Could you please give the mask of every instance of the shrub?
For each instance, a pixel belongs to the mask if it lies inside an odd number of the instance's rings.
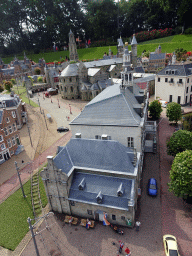
[[[180,130],[178,131],[173,133],[173,134],[170,139],[167,143],[167,154],[169,155],[176,156],[177,153],[180,153],[186,150],[192,150],[192,132],[184,130]]]
[[[176,197],[181,197],[185,199],[192,196],[192,178],[191,174],[192,158],[192,150],[187,150],[185,151],[177,154],[173,162],[170,172],[170,183],[168,183],[169,189],[169,191],[174,193]]]
[[[160,117],[162,110],[163,112],[161,104],[158,100],[154,100],[154,101],[150,103],[149,108],[150,116],[154,119],[158,119]]]
[[[12,84],[15,85],[16,84],[16,80],[15,79],[11,79]]]
[[[10,92],[12,87],[13,87],[12,83],[9,81],[5,81],[4,84],[4,88],[8,91]]]
[[[43,81],[43,77],[38,77],[38,79],[37,79],[39,83],[42,83]]]
[[[188,28],[185,30],[185,34],[192,34],[192,28]]]
[[[38,67],[35,68],[35,73],[36,75],[40,75],[41,71],[42,70]]]
[[[28,77],[31,81],[32,86],[34,81],[33,78],[30,76],[28,76]]]
[[[181,105],[175,102],[172,102],[168,104],[167,107],[166,111],[166,115],[169,119],[169,121],[175,121],[177,125],[177,122],[181,119],[182,115],[181,109]]]
[[[0,92],[3,92],[4,90],[4,88],[2,84],[0,84]]]

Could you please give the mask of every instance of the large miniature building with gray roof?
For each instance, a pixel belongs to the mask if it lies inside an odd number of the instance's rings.
[[[113,140],[94,140],[79,138],[72,138],[65,147],[59,147],[57,154],[54,158],[50,156],[47,157],[48,163],[47,167],[41,172],[41,176],[45,185],[46,191],[49,201],[52,210],[65,213],[70,215],[74,215],[99,220],[103,220],[103,212],[107,213],[109,222],[127,226],[133,227],[135,219],[135,210],[137,209],[138,185],[141,176],[140,159],[140,153],[136,154],[130,149]]]
[[[109,78],[121,78],[122,65],[123,61],[122,56],[124,53],[124,47],[121,37],[118,41],[118,47],[117,45],[118,53],[116,56],[112,56],[111,53],[107,56],[104,56],[102,60],[93,61],[89,62],[78,62],[71,64],[69,64],[64,68],[59,77],[59,90],[63,98],[68,99],[75,99],[80,98],[83,100],[90,100],[92,99],[108,86],[112,84],[111,80]],[[130,60],[128,61],[132,63],[132,67],[135,72],[145,72],[141,67],[137,67],[137,44],[136,39],[134,34],[131,44],[132,51],[129,52]],[[70,39],[70,45],[69,49],[71,58],[76,61],[78,60],[77,52],[75,46],[76,46],[73,33],[70,31],[69,35]]]
[[[158,98],[162,99],[163,101],[172,102],[176,102],[182,105],[192,104],[192,64],[190,63],[180,63],[178,64],[171,64],[169,65],[158,73],[155,79],[155,97]]]

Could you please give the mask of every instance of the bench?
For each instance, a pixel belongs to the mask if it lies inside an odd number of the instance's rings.
[[[86,227],[87,220],[85,219],[81,219],[81,221],[80,225],[84,227]],[[91,220],[90,221],[91,223],[90,228],[94,228],[95,221]]]
[[[77,225],[78,223],[78,218],[73,217],[71,216],[67,216],[66,214],[64,222],[68,224],[72,223],[70,224],[74,225]],[[72,219],[72,222],[69,221]]]

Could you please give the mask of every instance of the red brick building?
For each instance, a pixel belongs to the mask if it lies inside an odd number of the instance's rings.
[[[18,95],[15,95],[12,94],[8,95],[0,95],[0,110],[5,109],[9,112],[10,112],[10,114],[15,120],[17,127],[17,129],[21,129],[24,123],[25,124],[27,121],[27,112],[25,103],[23,103],[20,99]]]
[[[16,119],[16,115],[14,111],[10,111],[4,108],[5,109],[0,109],[0,164],[9,159],[13,155],[14,155],[17,149],[20,144],[20,140],[19,133],[17,126]]]

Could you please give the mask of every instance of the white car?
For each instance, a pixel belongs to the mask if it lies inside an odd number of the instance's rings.
[[[178,251],[177,238],[172,235],[166,234],[168,235],[164,235],[163,238],[163,240],[165,251],[166,256],[180,256],[179,252]]]
[[[160,100],[158,101],[161,103],[162,107],[166,108],[167,106],[167,104],[168,102]]]

